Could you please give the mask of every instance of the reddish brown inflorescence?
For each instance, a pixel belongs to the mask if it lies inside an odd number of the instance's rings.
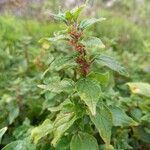
[[[80,57],[76,58],[76,63],[78,63],[80,67],[81,71],[81,72],[83,75],[87,75],[89,71],[91,63],[86,60],[87,59],[82,58],[78,58]]]
[[[87,75],[90,69],[91,62],[90,62],[85,58],[86,54],[85,46],[83,44],[79,43],[79,41],[81,38],[83,34],[83,32],[81,32],[73,30],[73,32],[72,30],[69,34],[71,38],[69,41],[69,43],[75,50],[79,52],[79,55],[76,59],[76,63],[79,64],[80,69],[81,73],[85,76]]]
[[[72,38],[76,40],[79,40],[81,37],[83,33],[83,32],[72,31],[69,33]]]

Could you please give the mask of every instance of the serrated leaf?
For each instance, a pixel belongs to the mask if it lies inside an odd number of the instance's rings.
[[[96,82],[89,78],[84,78],[80,79],[76,84],[76,87],[77,91],[79,94],[79,95],[81,98],[86,104],[89,108],[89,109],[94,116],[96,113],[96,107],[97,103],[99,100],[101,94],[101,90],[100,85]]]
[[[105,55],[101,55],[97,57],[96,60],[97,62],[108,67],[113,70],[123,75],[129,76],[128,75],[128,73],[127,73],[125,68],[117,61],[113,58],[109,56]]]
[[[94,79],[98,81],[100,85],[101,84],[103,86],[107,86],[109,82],[109,72],[103,73],[93,72],[89,74],[88,77]]]
[[[80,14],[86,5],[82,5],[78,7],[74,9],[73,9],[72,13],[74,21],[75,20],[77,20]]]
[[[129,87],[132,93],[139,95],[146,96],[146,97],[150,97],[150,84],[141,82],[129,82],[131,83],[127,83],[127,84]]]
[[[112,115],[109,109],[110,108],[108,108],[104,105],[99,106],[97,108],[96,115],[94,116],[90,115],[90,117],[92,121],[95,125],[98,130],[101,137],[104,141],[106,143],[107,147],[110,145],[111,134],[111,130],[113,125],[112,120]]]
[[[4,135],[7,130],[7,127],[3,127],[5,128],[0,129],[0,143],[1,145],[1,140],[3,135]]]
[[[76,117],[73,113],[62,113],[58,114],[58,115],[55,121],[54,122],[54,126],[55,130],[53,131],[54,137],[51,143],[52,143],[54,147],[55,147],[58,142],[65,132],[72,126],[74,122],[77,118]]]
[[[99,38],[95,37],[89,37],[85,38],[80,42],[88,48],[92,48],[91,49],[97,48],[102,49],[100,48],[105,48],[105,46]]]
[[[77,54],[74,54],[70,56],[61,56],[57,58],[54,60],[49,68],[51,69],[49,70],[54,70],[58,71],[63,69],[72,68],[76,66],[76,64],[74,60],[74,59],[76,55]]]
[[[124,112],[121,108],[114,106],[112,107],[110,107],[111,112],[113,117],[113,125],[116,126],[126,127],[127,126],[136,126],[139,124],[135,121]]]
[[[31,132],[31,136],[35,144],[37,144],[39,140],[48,134],[50,134],[53,130],[53,126],[52,122],[48,119],[46,119],[40,126],[33,128]]]
[[[83,30],[92,25],[98,22],[105,20],[105,18],[100,18],[98,19],[94,18],[90,18],[92,19],[87,19],[80,22],[79,28],[82,30]]]
[[[70,144],[70,150],[99,150],[97,141],[96,140],[92,135],[90,135],[87,133],[78,132],[78,133],[73,136]]]
[[[69,93],[73,91],[74,89],[74,82],[70,79],[62,79],[64,80],[56,79],[52,79],[47,85],[41,84],[43,85],[38,85],[38,87],[47,91],[50,91],[56,93],[65,92]]]

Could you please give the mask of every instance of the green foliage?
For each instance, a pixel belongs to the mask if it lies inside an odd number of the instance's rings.
[[[82,100],[86,103],[90,110],[93,116],[94,115],[96,114],[96,108],[97,102],[98,102],[101,95],[101,89],[99,85],[100,84],[98,84],[95,82],[87,78],[83,79],[81,79],[77,82],[76,87],[79,95]]]
[[[81,22],[79,26],[79,29],[83,30],[94,24],[98,22],[100,22],[106,19],[104,18],[97,19],[95,18],[90,18],[92,19],[88,19],[81,21]]]
[[[114,59],[106,55],[101,55],[96,58],[97,62],[103,65],[108,67],[113,70],[121,74],[126,75],[127,73],[126,74],[126,69],[122,66],[118,63],[120,62],[118,62]]]
[[[0,132],[0,144],[1,142],[2,136],[4,135],[7,130],[7,127],[5,127],[1,129]]]
[[[96,139],[90,135],[86,133],[78,132],[80,133],[78,133],[72,137],[71,143],[70,145],[70,149],[72,150],[76,150],[78,149],[83,150],[87,149],[85,150],[92,150],[90,149],[97,150],[98,150],[98,145]]]
[[[94,123],[98,130],[100,134],[100,135],[106,144],[107,149],[108,148],[110,144],[111,134],[112,124],[113,126],[112,121],[112,115],[110,111],[105,105],[100,105],[102,106],[97,107],[97,111],[95,116],[90,116],[91,119],[93,123]]]
[[[89,37],[85,39],[82,39],[84,40],[80,42],[86,46],[86,47],[90,49],[93,48],[100,48],[98,49],[103,48],[105,48],[105,46],[99,38],[95,37]]]
[[[110,108],[111,112],[113,117],[112,116],[113,120],[113,125],[115,126],[119,126],[123,127],[128,126],[134,126],[138,125],[131,117],[127,116],[127,115],[121,108],[113,106],[113,107]]]
[[[110,77],[109,72],[103,73],[95,72],[93,72],[91,73],[87,76],[98,81],[100,85],[105,86],[107,86],[109,82],[109,75]]]
[[[33,129],[31,133],[31,135],[34,141],[34,143],[36,143],[43,137],[52,132],[53,125],[52,125],[51,121],[47,119],[47,120],[44,121],[41,126],[37,126],[39,127]]]
[[[0,17],[0,39],[2,44],[0,46],[0,80],[0,114],[0,135],[1,149],[6,150],[45,150],[49,149],[64,150],[92,150],[97,150],[101,149],[105,150],[138,149],[149,149],[149,129],[150,117],[149,98],[150,88],[148,83],[149,79],[149,68],[146,62],[148,55],[144,53],[149,50],[148,40],[144,41],[143,37],[148,37],[142,34],[141,29],[137,26],[120,17],[111,17],[104,14],[107,18],[105,22],[101,22],[104,18],[96,19],[98,18],[84,19],[83,21],[80,15],[86,5],[82,5],[72,10],[68,10],[57,14],[51,14],[55,19],[65,23],[65,27],[61,24],[51,24],[40,23],[34,20],[24,20],[11,17]],[[129,67],[130,77],[125,68]],[[94,25],[94,29],[84,30]],[[55,30],[54,36],[49,38]],[[143,53],[138,53],[140,48]],[[62,32],[57,30],[62,28]],[[127,65],[124,68],[122,64]],[[122,63],[118,62],[122,59]],[[109,57],[112,55],[116,57]]]
[[[52,141],[53,146],[55,147],[57,143],[66,131],[70,128],[77,118],[76,117],[73,113],[65,113],[67,114],[62,113],[60,114],[59,114],[54,122],[54,137]]]
[[[21,150],[34,150],[37,148],[35,146],[31,144],[29,139],[24,139],[26,140],[19,140],[12,142],[5,146],[2,150],[16,150],[14,149]]]

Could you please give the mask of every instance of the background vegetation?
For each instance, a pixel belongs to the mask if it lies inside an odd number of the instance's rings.
[[[71,1],[67,0],[63,1],[58,1],[53,0],[49,1],[34,1],[31,3],[27,3],[24,1],[6,1],[0,2],[0,9],[1,13],[0,18],[0,130],[0,138],[1,148],[12,142],[14,142],[9,149],[16,150],[15,145],[29,139],[26,138],[34,126],[41,124],[48,115],[50,119],[53,117],[47,108],[51,107],[53,104],[50,100],[50,95],[44,93],[36,86],[43,81],[43,73],[48,67],[51,60],[50,51],[54,50],[58,51],[62,51],[63,47],[59,46],[53,47],[46,43],[41,45],[38,41],[43,37],[48,37],[52,36],[54,32],[64,27],[63,25],[55,21],[49,17],[49,12],[54,12],[58,11],[59,7],[63,9],[67,8],[71,8],[80,4],[80,1]],[[107,18],[107,20],[90,28],[88,34],[91,34],[101,38],[103,42],[106,46],[105,53],[115,57],[127,68],[130,77],[124,77],[114,73],[112,98],[110,103],[116,103],[116,101],[123,104],[123,108],[129,116],[139,123],[139,126],[135,127],[120,127],[117,134],[112,135],[113,140],[113,144],[117,150],[127,149],[142,150],[148,150],[150,147],[150,104],[149,100],[150,95],[150,91],[149,87],[136,87],[144,92],[144,96],[139,95],[142,93],[134,93],[132,89],[130,90],[126,84],[128,82],[139,82],[150,83],[150,27],[149,29],[150,21],[149,15],[150,13],[150,4],[149,0],[117,0],[105,1],[91,0],[88,10],[82,14],[85,17],[90,14],[97,17],[101,16]],[[45,150],[49,149],[49,142],[45,140],[38,143],[37,149]],[[57,150],[68,149],[66,144],[62,142],[60,147],[56,148]],[[33,145],[28,142],[24,142],[23,145],[29,144],[23,148],[21,149],[31,149]],[[120,93],[114,92],[118,90]]]

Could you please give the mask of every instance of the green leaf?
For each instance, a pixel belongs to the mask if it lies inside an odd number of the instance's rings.
[[[55,35],[54,37],[48,38],[43,38],[39,40],[39,43],[50,42],[56,42],[60,40],[68,40],[69,38],[69,36],[65,35]]]
[[[9,124],[12,124],[17,117],[18,117],[19,113],[19,109],[17,105],[18,104],[13,104],[12,102],[12,104],[9,108],[9,114],[8,118],[9,120]]]
[[[70,150],[99,150],[97,141],[96,140],[92,135],[90,135],[87,133],[78,132],[78,133],[73,136],[70,144]]]
[[[121,108],[114,106],[113,107],[109,107],[111,111],[113,118],[113,125],[116,126],[126,127],[127,126],[136,126],[139,124],[136,122],[124,112]]]
[[[74,59],[76,55],[74,54],[75,55],[67,56],[61,56],[55,59],[52,64],[51,64],[49,68],[51,69],[49,70],[53,70],[58,71],[63,69],[72,68],[76,66],[75,60]]]
[[[117,139],[113,141],[115,142],[113,143],[115,147],[115,149],[124,150],[133,150],[133,148],[129,145],[130,143],[130,137],[129,136],[130,128],[122,128],[124,129],[120,128],[117,128],[117,132],[115,134],[115,139]]]
[[[59,12],[60,13],[56,14],[51,13],[50,15],[56,20],[61,21],[66,23],[67,21],[65,17],[66,16],[65,13]]]
[[[72,20],[73,16],[71,12],[69,11],[68,10],[65,14],[65,19],[68,20]]]
[[[100,85],[101,84],[103,86],[107,86],[109,82],[109,72],[103,73],[93,72],[89,74],[88,77],[94,79],[98,81]]]
[[[100,56],[96,58],[96,61],[101,64],[108,67],[109,68],[123,75],[129,76],[128,75],[125,68],[117,61],[111,57],[106,55],[100,55]]]
[[[131,82],[126,84],[128,85],[130,89],[133,94],[142,95],[143,96],[150,97],[150,84],[142,82]]]
[[[106,147],[106,144],[102,144],[100,147],[100,150],[115,150],[113,146],[111,145],[108,146],[110,147]]]
[[[83,30],[92,25],[98,22],[105,20],[105,18],[100,18],[98,19],[94,18],[90,18],[92,19],[87,19],[80,22],[79,28],[82,30]]]
[[[59,40],[66,40],[70,38],[66,35],[58,35],[56,36],[55,36],[51,38],[45,38],[47,41],[52,42],[57,42]]]
[[[104,141],[106,143],[107,147],[110,145],[111,134],[112,124],[113,126],[112,119],[112,115],[110,111],[105,105],[101,104],[101,106],[97,107],[97,111],[95,116],[90,115],[90,117],[92,121],[95,125],[98,130],[101,137]]]
[[[65,105],[67,105],[72,104],[70,100],[68,99],[67,99],[60,104],[60,105],[48,108],[48,110],[52,112],[56,112],[62,110]]]
[[[150,112],[149,113],[145,113],[147,114],[145,115],[140,119],[144,122],[146,122],[150,123]]]
[[[72,12],[73,18],[75,21],[77,20],[80,14],[86,5],[82,5],[74,9],[73,10]]]
[[[21,140],[16,141],[12,142],[5,146],[2,150],[17,150],[15,149],[20,150],[26,150],[24,146],[24,142]]]
[[[0,143],[1,145],[1,140],[3,135],[4,135],[7,130],[7,127],[3,127],[5,128],[0,129]]]
[[[81,98],[86,104],[89,108],[92,114],[95,115],[96,113],[96,107],[97,103],[99,100],[101,94],[101,90],[100,85],[96,82],[92,80],[89,78],[84,78],[80,79],[76,84],[76,87],[77,91],[79,94],[79,95]]]
[[[71,139],[70,141],[70,136],[63,136],[58,143],[55,148],[55,150],[70,150],[69,147],[70,147],[70,143]]]
[[[31,136],[35,144],[37,144],[39,140],[48,134],[50,134],[53,130],[53,126],[52,122],[48,119],[46,119],[40,126],[33,128],[31,132]]]
[[[16,128],[15,129],[13,132],[13,137],[15,137],[15,139],[20,140],[28,137],[31,133],[30,131],[31,131],[32,126],[30,124],[30,120],[27,118],[26,118],[23,123],[23,124]]]
[[[17,141],[12,142],[5,146],[2,150],[27,150],[24,142],[25,141],[19,140]]]
[[[76,117],[73,113],[60,113],[59,115],[58,113],[56,120],[54,122],[54,128],[55,130],[53,131],[54,137],[51,143],[52,143],[54,147],[55,147],[58,142],[63,135],[73,124],[77,118]]]
[[[141,110],[138,108],[135,108],[131,109],[130,113],[132,118],[136,119],[135,120],[140,122],[140,121],[142,117],[142,110]]]
[[[88,48],[91,49],[97,48],[102,49],[100,48],[105,48],[105,46],[99,38],[95,37],[89,37],[85,38],[80,42]]]
[[[3,148],[1,149],[4,150],[36,150],[36,149],[35,145],[31,144],[31,143],[30,139],[27,138],[23,140],[18,140],[10,143]]]
[[[50,81],[47,85],[38,85],[38,87],[47,91],[50,91],[55,93],[59,93],[64,92],[69,93],[74,91],[74,82],[70,79],[65,79],[61,80],[57,78],[55,78],[51,80]]]
[[[43,103],[42,109],[44,112],[44,110],[49,108],[50,107],[54,107],[57,103],[57,99],[59,102],[61,98],[62,99],[61,93],[59,94],[47,91],[48,92],[44,91],[46,92],[45,95],[45,101]]]

